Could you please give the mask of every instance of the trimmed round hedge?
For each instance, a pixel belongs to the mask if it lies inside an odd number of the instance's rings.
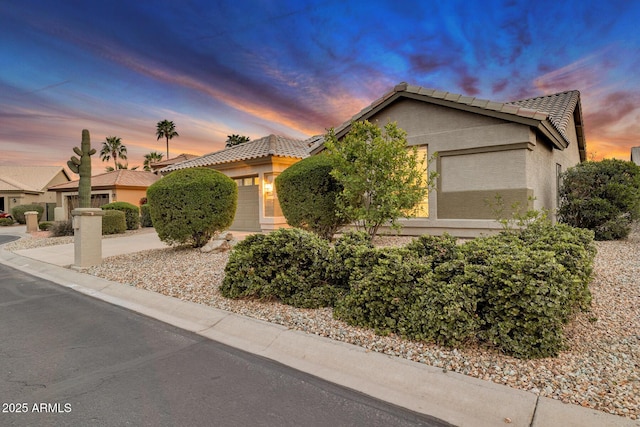
[[[237,205],[237,185],[232,179],[221,173],[212,169],[202,168],[191,168],[176,171],[161,179],[148,188],[147,195],[152,222],[161,240],[171,245],[176,244],[189,244],[195,247],[203,247],[215,233],[228,228],[233,222]]]
[[[102,235],[118,234],[125,233],[126,229],[126,217],[125,212],[118,210],[106,210],[104,216],[102,216]]]
[[[34,211],[38,211],[38,222],[41,220],[44,212],[44,207],[40,205],[36,204],[27,204],[23,205],[19,205],[12,208],[11,213],[15,221],[21,224],[26,224],[25,212]]]
[[[140,220],[140,211],[138,207],[130,203],[126,202],[114,202],[101,206],[101,209],[106,210],[116,210],[124,212],[125,215],[126,227],[127,230],[135,230],[139,228]]]
[[[339,216],[336,206],[336,196],[342,192],[342,186],[330,174],[333,168],[331,160],[326,155],[317,155],[305,159],[289,167],[276,178],[275,183],[279,201],[282,211],[289,225],[311,231],[326,239],[331,239],[340,228],[348,223]]]

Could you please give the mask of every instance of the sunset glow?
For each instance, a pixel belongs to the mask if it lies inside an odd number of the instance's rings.
[[[204,154],[223,148],[227,135],[240,134],[255,139],[273,133],[301,139],[335,128],[401,82],[503,102],[576,89],[580,90],[589,158],[614,157],[629,160],[631,146],[640,146],[640,52],[640,2],[538,1],[354,1],[346,0],[209,2],[99,0],[88,2],[28,0],[0,3],[0,165],[64,165],[80,141],[81,129],[89,129],[96,149],[107,136],[119,136],[128,149],[129,167],[142,165],[144,153],[165,150],[165,143],[155,139],[155,124],[163,119],[173,120],[180,135],[169,143],[172,157],[181,153]],[[94,173],[103,172],[106,165],[94,157]]]

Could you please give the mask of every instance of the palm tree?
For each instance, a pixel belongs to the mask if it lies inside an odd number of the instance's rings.
[[[246,136],[242,136],[237,134],[232,134],[234,135],[228,135],[228,139],[227,139],[225,147],[230,147],[250,141],[250,138]]]
[[[155,151],[154,151],[144,155],[144,161],[143,165],[145,171],[151,171],[151,164],[162,160],[163,158],[163,154],[159,152]]]
[[[179,135],[175,129],[175,125],[172,121],[164,120],[157,123],[157,128],[156,132],[157,140],[161,138],[166,138],[167,158],[169,158],[169,140]]]
[[[102,148],[100,152],[100,158],[104,161],[108,161],[113,158],[114,164],[114,169],[119,169],[117,159],[127,160],[127,150],[126,146],[122,144],[120,137],[112,136],[106,137],[106,141],[102,143]]]
[[[116,163],[116,168],[115,168],[111,166],[108,166],[104,169],[108,172],[111,172],[117,170],[125,169],[126,170],[136,170],[141,166],[136,166],[129,168],[128,163],[124,164],[119,162]]]

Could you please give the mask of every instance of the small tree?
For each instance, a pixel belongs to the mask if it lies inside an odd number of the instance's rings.
[[[304,159],[288,168],[276,178],[275,183],[280,205],[289,225],[311,231],[326,239],[330,239],[342,226],[347,225],[349,221],[341,217],[336,206],[336,198],[343,188],[331,174],[333,167],[330,157],[324,155],[318,155]]]
[[[205,168],[190,168],[173,172],[150,186],[147,191],[147,196],[152,222],[161,240],[170,244],[190,244],[194,247],[203,247],[215,233],[224,230],[232,224],[235,214],[237,203],[237,185],[232,179],[217,171]]]
[[[334,164],[332,174],[344,188],[336,201],[343,218],[353,220],[359,230],[364,230],[372,238],[376,235],[380,226],[388,221],[394,230],[402,228],[397,219],[414,216],[411,212],[427,194],[436,177],[436,173],[428,173],[424,160],[420,159],[416,147],[407,148],[406,132],[399,128],[395,122],[390,122],[384,127],[384,131],[374,124],[366,121],[352,123],[350,132],[339,142],[332,129],[325,137],[325,145]]]
[[[250,138],[249,137],[236,134],[232,134],[234,135],[228,135],[225,147],[230,147],[244,143],[249,142]]]
[[[598,162],[587,161],[567,170],[563,175],[563,183],[560,189],[560,207],[558,211],[559,220],[572,226],[594,230],[596,240],[609,240],[626,238],[630,232],[632,223],[640,218],[640,167],[631,162],[614,159],[606,159]]]

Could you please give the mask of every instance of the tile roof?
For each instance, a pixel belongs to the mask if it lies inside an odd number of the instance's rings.
[[[179,163],[174,164],[160,170],[159,172],[163,173],[181,169],[196,167],[203,167],[271,156],[279,157],[300,158],[305,158],[309,156],[309,144],[305,141],[295,139],[291,139],[273,134],[262,138],[237,145],[196,158]]]
[[[567,131],[567,127],[580,98],[580,94],[578,90],[573,90],[546,96],[544,96],[516,101],[508,103],[509,104],[527,108],[529,109],[548,113],[548,117],[550,121],[563,136],[568,140]]]
[[[581,159],[585,160],[586,152],[581,114],[580,95],[578,91],[568,91],[552,95],[510,102],[497,102],[408,84],[403,82],[398,85],[335,129],[335,133],[339,137],[346,133],[353,121],[366,120],[388,104],[393,102],[399,97],[409,97],[437,104],[481,114],[491,115],[506,120],[527,124],[536,127],[546,135],[557,148],[564,149],[570,142],[566,132],[568,123],[576,108],[579,118],[576,122]],[[323,143],[318,141],[310,150],[314,154],[322,149]]]
[[[66,177],[67,175],[63,168],[59,166],[0,166],[0,191],[22,191],[36,193],[44,193],[47,189],[47,185],[62,171]]]
[[[179,155],[172,158],[166,159],[156,162],[151,163],[151,169],[157,169],[171,165],[177,163],[195,158],[200,156],[186,153],[183,153]]]
[[[118,170],[92,176],[91,183],[93,189],[98,188],[133,187],[147,187],[151,185],[161,178],[161,177],[152,173],[153,172],[122,169]],[[50,190],[56,191],[77,189],[79,185],[79,180],[75,180],[70,182],[49,187]]]

